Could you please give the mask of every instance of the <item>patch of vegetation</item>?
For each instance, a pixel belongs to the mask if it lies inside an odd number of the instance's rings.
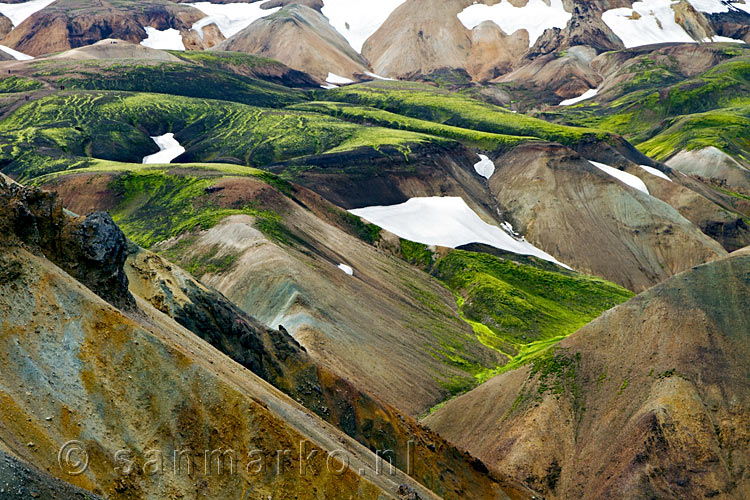
[[[206,67],[181,63],[136,64],[105,61],[97,61],[80,68],[78,62],[68,67],[55,66],[55,70],[60,72],[61,76],[55,80],[57,84],[66,86],[66,90],[107,90],[155,93],[230,101],[263,107],[278,107],[303,101],[307,97],[303,92],[272,83],[241,75],[235,74],[213,67]]]
[[[40,82],[31,78],[15,76],[9,76],[11,77],[4,78],[0,80],[0,94],[24,92],[30,92],[41,89],[45,86]]]
[[[319,114],[267,109],[229,102],[158,94],[93,91],[51,95],[23,106],[0,124],[0,162],[6,164],[7,171],[23,179],[55,171],[52,166],[38,166],[38,156],[54,159],[65,158],[72,162],[83,157],[138,163],[146,156],[158,150],[151,137],[172,131],[187,151],[181,159],[188,162],[232,163],[251,166],[262,166],[292,158],[371,147],[377,150],[385,146],[396,148],[401,154],[408,155],[412,144],[443,140],[423,134],[377,127],[366,127]]]
[[[502,344],[508,343],[520,347],[534,342],[565,337],[598,316],[604,311],[629,299],[634,295],[623,288],[599,278],[574,274],[560,273],[518,263],[491,255],[456,250],[439,260],[432,268],[432,274],[443,282],[463,299],[461,310],[468,320],[485,325]]]
[[[533,137],[553,141],[572,146],[584,140],[609,140],[608,133],[598,130],[558,125],[520,114],[513,113],[497,106],[481,102],[464,95],[454,93],[422,84],[407,82],[379,82],[366,83],[328,91],[325,95],[327,99],[355,104],[364,107],[378,108],[396,114],[449,126],[496,134],[526,137]]]
[[[294,244],[295,236],[284,226],[281,215],[250,202],[233,208],[219,206],[211,200],[210,189],[216,182],[217,178],[203,178],[185,175],[171,175],[165,171],[148,170],[126,172],[113,180],[108,187],[116,193],[118,203],[111,215],[128,237],[141,246],[148,248],[159,242],[196,230],[208,230],[228,216],[241,214],[253,216],[255,220],[254,226],[270,239],[286,245]],[[209,260],[195,264],[217,268],[228,262],[213,262]]]
[[[426,270],[431,269],[433,262],[433,254],[427,245],[422,244],[403,239],[400,239],[400,248],[402,256],[405,260],[411,264]]]
[[[352,122],[389,128],[422,133],[459,141],[486,150],[492,150],[509,149],[521,143],[537,139],[532,137],[523,137],[483,132],[460,127],[456,127],[410,117],[375,108],[359,106],[345,103],[327,102],[313,102],[295,106],[291,108],[303,111],[323,113]]]

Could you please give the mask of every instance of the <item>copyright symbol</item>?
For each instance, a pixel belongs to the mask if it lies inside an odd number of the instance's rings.
[[[89,463],[89,455],[83,444],[79,441],[73,440],[64,444],[60,449],[58,453],[58,464],[63,472],[70,476],[77,476],[82,474],[87,470]]]

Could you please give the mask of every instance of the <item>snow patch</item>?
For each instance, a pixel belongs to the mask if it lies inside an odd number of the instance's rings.
[[[645,193],[646,194],[650,194],[645,184],[641,179],[634,175],[620,170],[616,168],[598,162],[588,161],[594,166],[627,185]]]
[[[355,82],[350,79],[329,72],[329,73],[326,79],[327,83],[335,85],[342,85],[351,84]]]
[[[404,0],[324,0],[322,12],[328,19],[332,27],[340,33],[357,53],[361,53],[364,44],[385,22],[394,10],[406,1]]]
[[[529,35],[529,47],[533,46],[537,40],[547,29],[556,28],[565,28],[572,17],[572,13],[566,11],[561,0],[529,0],[524,7],[515,7],[506,0],[502,0],[501,2],[491,6],[477,3],[468,7],[458,14],[458,18],[466,28],[472,30],[482,22],[491,21],[498,25],[506,34],[510,35],[519,30],[526,30]]]
[[[174,137],[174,133],[169,133],[161,136],[153,136],[152,138],[160,149],[158,153],[144,157],[143,164],[168,164],[186,151]]]
[[[666,180],[670,182],[673,182],[666,174],[659,170],[655,168],[648,166],[644,165],[640,165],[641,168],[647,172],[653,175],[661,178]]]
[[[384,77],[368,71],[364,71],[366,75],[378,80],[391,81],[396,81],[395,79],[391,78]]]
[[[28,2],[11,4],[7,3],[0,3],[0,13],[9,18],[15,28],[33,14],[43,9],[55,1],[56,0],[33,0]]]
[[[354,269],[349,266],[344,264],[340,264],[339,263],[338,268],[345,273],[350,276],[354,276]]]
[[[271,15],[280,10],[280,7],[269,9],[262,9],[261,6],[264,2],[249,3],[236,3],[216,4],[209,2],[198,2],[185,4],[201,11],[208,16],[195,23],[192,27],[203,39],[203,28],[211,24],[216,24],[223,35],[228,38],[238,33],[258,19]]]
[[[550,255],[532,245],[523,239],[516,239],[502,229],[486,223],[459,197],[427,197],[423,198],[413,198],[402,204],[390,206],[375,206],[352,210],[350,212],[402,238],[427,245],[434,245],[454,248],[471,243],[483,243],[499,249],[519,254],[534,256],[564,266]]]
[[[182,38],[180,31],[173,28],[161,31],[151,27],[144,27],[148,37],[142,41],[141,45],[154,49],[165,50],[186,50]]]
[[[580,96],[575,98],[568,99],[563,101],[558,105],[562,106],[569,106],[590,99],[594,97],[598,94],[598,89],[589,89]]]
[[[488,179],[494,174],[495,170],[495,164],[490,158],[485,155],[479,154],[480,161],[474,164],[474,168],[479,175]]]
[[[15,50],[4,45],[0,45],[0,50],[12,56],[17,60],[30,60],[34,59],[34,57]]]
[[[620,8],[608,10],[602,14],[602,20],[623,42],[627,48],[659,43],[678,42],[695,43],[688,33],[675,21],[675,12],[671,7],[678,2],[671,0],[645,0],[633,3],[632,8]]]

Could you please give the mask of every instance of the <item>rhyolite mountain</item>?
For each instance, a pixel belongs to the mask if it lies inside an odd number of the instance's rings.
[[[452,499],[611,498],[747,498],[747,310],[750,231],[750,89],[749,6],[742,1],[383,0],[376,2],[333,0],[222,2],[36,0],[0,3],[0,263],[0,494],[119,499],[230,497]],[[267,455],[263,474],[151,475],[142,467],[124,474],[115,454],[124,447],[145,465],[148,450],[232,450],[239,458],[258,448]],[[59,448],[71,440],[88,450],[89,468],[74,476],[60,464]],[[351,465],[340,477],[324,466],[332,451]],[[299,457],[300,440],[316,458],[309,465]],[[279,466],[275,450],[288,448],[295,452]],[[396,467],[383,475],[380,455]]]

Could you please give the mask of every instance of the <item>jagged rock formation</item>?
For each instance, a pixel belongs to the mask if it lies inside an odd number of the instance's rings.
[[[496,470],[525,478],[547,498],[711,498],[744,499],[750,492],[747,448],[750,389],[747,359],[750,327],[750,251],[745,250],[678,275],[607,313],[561,343],[558,348],[526,367],[504,374],[468,394],[450,402],[425,421],[445,437],[477,454]]]

